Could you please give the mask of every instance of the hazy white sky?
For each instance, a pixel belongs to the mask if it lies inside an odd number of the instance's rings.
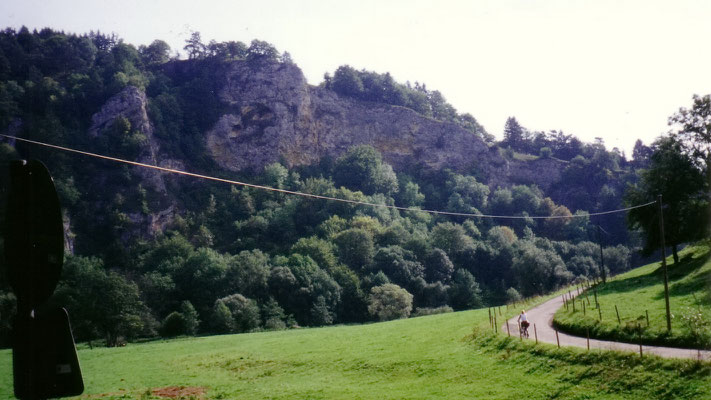
[[[348,64],[356,68],[391,73],[397,81],[425,82],[428,88],[439,90],[459,112],[471,112],[490,133],[500,137],[506,118],[514,115],[522,125],[532,130],[563,130],[589,142],[601,136],[609,148],[617,146],[629,155],[637,137],[648,143],[667,130],[667,117],[683,106],[690,106],[692,95],[711,93],[711,50],[711,1],[699,0],[642,1],[564,0],[366,0],[350,1],[306,0],[126,0],[118,1],[96,0],[59,1],[45,0],[3,0],[0,4],[0,27],[52,28],[80,34],[93,30],[113,32],[136,46],[161,38],[180,51],[191,31],[200,31],[204,40],[239,40],[248,44],[253,38],[269,41],[281,51],[287,50],[312,84],[319,84],[325,72],[333,72],[339,65]]]

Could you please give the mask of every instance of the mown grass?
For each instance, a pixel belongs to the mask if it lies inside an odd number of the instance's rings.
[[[692,361],[662,360],[655,357],[640,358],[631,353],[625,355],[569,349],[560,350],[551,346],[524,342],[491,333],[487,310],[443,314],[374,324],[182,339],[130,345],[122,348],[81,349],[79,354],[85,378],[86,391],[82,398],[122,399],[127,398],[156,398],[151,389],[173,386],[203,387],[206,399],[451,399],[489,398],[494,399],[599,399],[666,398],[711,399],[711,365]],[[11,398],[11,352],[1,351],[0,356],[0,398]]]
[[[560,330],[583,336],[589,330],[591,337],[620,341],[694,348],[709,348],[711,329],[711,242],[707,241],[686,248],[680,252],[680,263],[674,266],[668,258],[668,272],[670,303],[672,317],[672,332],[667,331],[663,278],[661,262],[653,263],[622,274],[595,289],[600,310],[595,308],[594,291],[589,291],[587,295],[585,316],[580,303],[584,296],[580,296],[574,312],[572,306],[560,309],[555,316],[554,323]],[[692,316],[697,316],[696,324],[689,320]],[[619,311],[620,321],[618,322],[615,305]],[[646,320],[649,314],[649,326]]]

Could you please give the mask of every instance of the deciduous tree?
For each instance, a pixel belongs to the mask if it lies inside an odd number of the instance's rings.
[[[630,206],[643,204],[657,200],[657,195],[661,194],[665,205],[663,217],[666,245],[671,246],[675,263],[678,262],[678,246],[683,243],[699,239],[708,232],[708,204],[707,189],[702,172],[689,154],[683,152],[682,143],[672,137],[665,137],[655,142],[655,150],[650,159],[649,169],[642,171],[639,183],[628,188],[624,198]],[[659,223],[659,206],[631,209],[628,215],[628,224],[631,229],[642,229],[645,239],[644,251],[648,254],[661,246]]]

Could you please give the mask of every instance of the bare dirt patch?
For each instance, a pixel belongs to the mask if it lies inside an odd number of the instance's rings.
[[[150,390],[153,395],[165,398],[182,399],[188,399],[192,398],[197,399],[203,399],[206,392],[206,389],[202,387],[191,387],[173,386],[162,388],[154,389]]]

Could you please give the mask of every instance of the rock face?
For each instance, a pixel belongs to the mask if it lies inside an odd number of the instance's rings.
[[[340,96],[329,90],[308,85],[301,71],[292,64],[234,62],[226,72],[227,83],[219,95],[222,101],[230,105],[233,113],[223,115],[206,136],[207,147],[216,161],[223,167],[231,170],[260,169],[268,163],[282,161],[291,166],[312,164],[325,156],[337,157],[355,145],[370,144],[380,151],[384,159],[397,170],[410,165],[420,164],[436,169],[448,168],[459,171],[488,168],[499,155],[490,152],[488,146],[476,135],[456,125],[429,119],[407,108],[359,101]]]
[[[492,187],[520,184],[535,184],[546,190],[557,182],[565,165],[560,160],[510,161],[502,157],[497,147],[490,147],[477,135],[454,124],[434,120],[403,107],[360,101],[340,96],[333,91],[308,85],[302,72],[296,65],[288,63],[235,61],[215,71],[218,80],[226,82],[216,95],[229,111],[221,116],[211,129],[205,132],[206,147],[216,163],[227,170],[238,171],[248,170],[261,171],[268,163],[281,162],[290,167],[314,164],[326,156],[336,158],[353,146],[367,144],[374,146],[396,171],[416,165],[437,170],[448,168],[461,173],[474,173]],[[96,137],[119,116],[129,119],[132,128],[146,135],[148,144],[141,153],[138,161],[183,170],[183,162],[169,158],[160,151],[161,143],[153,134],[153,128],[146,111],[146,94],[134,87],[128,87],[111,99],[93,116],[90,134]],[[160,192],[165,192],[165,184],[159,173],[143,169],[142,174],[150,187]],[[171,68],[181,68],[182,64],[174,64]]]
[[[89,134],[94,137],[101,135],[102,131],[109,127],[117,118],[122,117],[127,119],[131,125],[131,129],[143,133],[148,140],[146,145],[140,152],[137,160],[130,160],[153,165],[157,165],[159,146],[153,135],[153,127],[148,117],[146,108],[147,100],[145,93],[134,86],[129,86],[108,100],[101,110],[92,116],[92,124],[89,130]],[[139,167],[137,171],[149,186],[160,192],[165,192],[165,184],[160,173]]]
[[[488,184],[493,187],[497,186],[524,185],[535,185],[542,189],[544,192],[548,192],[556,183],[560,181],[562,173],[568,162],[551,158],[546,159],[541,158],[536,160],[526,161],[507,161],[499,165],[499,168],[492,168]]]
[[[129,86],[108,100],[98,112],[92,116],[92,124],[89,130],[89,136],[98,137],[118,118],[122,117],[127,119],[131,125],[131,130],[139,132],[146,136],[147,141],[140,151],[137,160],[130,160],[146,164],[178,169],[183,169],[183,163],[166,157],[160,150],[160,144],[153,133],[154,129],[147,113],[147,98],[144,92],[133,86]],[[134,167],[134,171],[141,177],[144,188],[152,190],[156,195],[156,204],[162,205],[163,209],[152,214],[134,213],[127,215],[136,229],[132,232],[127,231],[122,238],[126,242],[130,236],[150,237],[161,231],[172,221],[176,213],[172,198],[167,192],[163,173],[142,167]]]

